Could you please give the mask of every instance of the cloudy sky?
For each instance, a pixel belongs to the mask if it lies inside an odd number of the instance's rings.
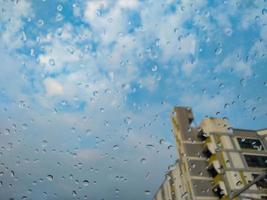
[[[28,0],[0,0],[0,169],[0,199],[44,199],[137,200],[150,200],[163,179],[168,168],[177,158],[174,140],[171,133],[170,112],[175,105],[192,107],[195,114],[195,126],[206,116],[228,117],[233,127],[256,129],[266,128],[267,116],[267,36],[267,2],[263,0],[256,1],[248,0],[215,1],[195,0]]]

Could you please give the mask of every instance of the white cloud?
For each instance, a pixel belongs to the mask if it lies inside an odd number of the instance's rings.
[[[215,69],[216,72],[220,72],[226,69],[233,69],[235,73],[241,77],[247,76],[251,76],[252,75],[252,71],[251,64],[250,62],[246,62],[242,59],[235,57],[239,54],[237,52],[233,52],[232,55],[230,55],[224,59],[222,63],[216,66]]]
[[[46,71],[53,72],[57,72],[61,70],[68,64],[71,63],[78,62],[80,59],[80,55],[82,54],[80,49],[73,45],[64,43],[57,39],[52,39],[52,44],[45,47],[45,53],[40,55],[39,58],[40,64],[44,66]]]
[[[31,11],[32,11],[30,2],[25,0],[21,0],[16,3],[13,1],[5,1],[1,2],[0,6],[1,14],[0,22],[5,26],[0,28],[4,30],[0,33],[0,35],[1,39],[7,47],[8,48],[13,49],[21,47],[26,40],[27,40],[27,36],[22,30],[23,24],[22,18],[30,17],[32,15]]]
[[[224,107],[224,104],[230,99],[226,99],[226,97],[222,95],[218,95],[214,97],[211,97],[206,94],[200,94],[186,93],[182,95],[181,96],[179,100],[181,103],[181,105],[185,105],[194,108],[194,111],[200,113],[204,114],[209,115],[209,114],[214,116],[216,113],[222,111]]]
[[[257,61],[257,59],[260,59],[266,57],[267,47],[266,42],[265,44],[264,40],[259,40],[255,42],[252,46],[249,52],[249,55],[252,63],[258,62]],[[267,27],[266,29],[266,35],[267,33]],[[262,31],[261,32],[262,34]]]
[[[153,91],[157,88],[158,83],[155,76],[149,75],[145,77],[140,80],[140,84],[150,91],[152,92]]]
[[[100,155],[98,151],[94,149],[79,149],[77,152],[77,159],[84,161],[88,161],[97,160],[101,159]]]
[[[46,92],[48,96],[53,96],[60,95],[64,93],[64,89],[62,85],[56,80],[52,78],[48,78],[44,80],[44,84]]]
[[[185,61],[182,66],[182,70],[185,74],[185,75],[189,76],[192,72],[196,66],[196,61],[193,62],[189,61]]]
[[[136,8],[137,7],[139,2],[137,1],[139,0],[118,0],[117,2],[119,7],[126,8]]]
[[[108,1],[104,0],[95,1],[91,0],[89,0],[87,3],[85,11],[85,17],[90,21],[88,22],[93,22],[95,19],[96,18],[101,16],[101,9],[107,9],[109,4]]]
[[[190,54],[194,55],[196,50],[196,39],[194,35],[190,35],[188,36],[182,37],[179,43],[178,42],[179,53],[183,54],[181,55],[186,55]]]

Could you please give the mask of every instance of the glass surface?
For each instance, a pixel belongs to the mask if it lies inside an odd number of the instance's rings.
[[[252,167],[267,168],[267,156],[253,155],[245,154],[244,157],[247,163],[248,167]]]
[[[257,187],[263,188],[266,189],[267,187],[267,177],[265,177],[265,178],[256,183]],[[257,174],[253,174],[253,178],[255,179],[260,175]]]
[[[266,128],[267,116],[267,58],[267,0],[232,0],[226,1],[184,0],[0,0],[0,199],[45,199],[136,200],[152,199],[163,180],[168,168],[178,158],[170,117],[172,109],[175,105],[192,107],[194,117],[193,126],[197,125],[204,116],[227,117],[233,127],[249,129],[259,129]]]
[[[251,149],[261,151],[265,150],[264,149],[264,148],[260,140],[259,139],[247,138],[237,138],[239,145],[242,149]]]

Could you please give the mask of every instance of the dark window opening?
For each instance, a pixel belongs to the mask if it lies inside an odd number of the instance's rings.
[[[261,189],[267,189],[267,176],[265,176],[265,177],[256,183],[256,186]],[[253,178],[256,179],[259,175],[260,174],[252,174]]]
[[[213,177],[216,177],[218,174],[217,170],[215,169],[213,165],[212,165],[207,169],[209,170],[207,170],[209,174]]]
[[[248,167],[252,167],[267,168],[267,156],[251,155],[249,155],[245,154],[244,157],[247,163]]]
[[[213,189],[213,192],[220,198],[222,198],[225,194],[223,190],[223,189],[220,188],[219,185],[217,186]]]
[[[206,147],[203,151],[203,154],[208,158],[210,158],[212,155],[211,151]]]
[[[202,129],[200,130],[199,130],[198,134],[198,138],[202,141],[206,140],[208,136],[207,135]]]
[[[263,151],[264,149],[264,148],[260,140],[259,139],[247,138],[237,138],[240,148],[245,149],[252,149],[260,151]]]

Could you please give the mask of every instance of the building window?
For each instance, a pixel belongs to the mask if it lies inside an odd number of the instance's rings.
[[[207,158],[210,158],[212,156],[212,152],[206,147],[202,152]]]
[[[252,149],[260,151],[263,151],[264,149],[264,148],[260,140],[255,138],[237,138],[237,140],[239,144],[240,148],[245,149]]]
[[[248,167],[252,167],[267,168],[267,156],[252,155],[244,154],[244,157],[247,163]]]
[[[267,176],[265,176],[265,177],[256,183],[256,185],[258,188],[267,189]],[[252,174],[253,178],[256,179],[259,175],[260,174]]]
[[[199,128],[198,131],[198,137],[201,141],[205,141],[208,137],[208,134],[203,131],[203,129]]]

